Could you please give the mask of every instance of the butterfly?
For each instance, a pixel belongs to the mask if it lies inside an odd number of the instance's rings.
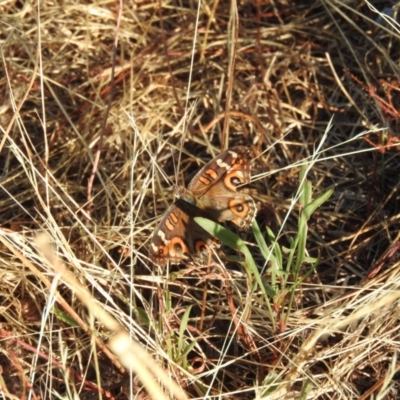
[[[235,146],[219,154],[205,165],[192,179],[187,188],[179,187],[175,190],[176,201],[165,213],[158,226],[153,233],[149,248],[150,259],[157,265],[165,265],[168,261],[172,264],[177,264],[199,253],[203,252],[211,246],[218,245],[218,240],[197,225],[193,218],[199,216],[207,218],[217,222],[223,222],[230,221],[242,230],[248,229],[254,219],[257,211],[256,204],[251,196],[237,191],[237,187],[250,182],[251,172],[250,162],[251,158],[250,150],[244,146]]]

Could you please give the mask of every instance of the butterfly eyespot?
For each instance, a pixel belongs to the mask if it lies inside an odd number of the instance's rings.
[[[189,252],[189,250],[186,244],[183,239],[177,236],[170,240],[169,249],[170,250],[169,254],[172,258],[173,257],[181,258],[184,254]]]
[[[175,243],[174,246],[174,250],[179,253],[182,253],[183,249],[182,245],[179,243]]]
[[[235,203],[235,208],[238,212],[242,212],[245,208],[242,203],[237,203],[236,205]]]
[[[230,201],[229,206],[229,207],[233,214],[234,214],[242,219],[248,218],[247,217],[247,215],[249,211],[249,207],[247,202],[240,199],[234,199]],[[235,220],[231,219],[236,225],[241,226],[242,224],[239,219],[239,222],[235,222]]]
[[[241,180],[237,177],[232,177],[230,181],[231,181],[232,185],[237,186],[239,186],[241,184]]]
[[[153,249],[154,253],[157,257],[164,257],[168,255],[168,250],[167,246],[165,246],[159,245],[157,249],[154,247],[157,247],[153,245]]]
[[[208,248],[208,246],[206,242],[199,240],[201,241],[197,241],[195,245],[195,250],[197,253],[201,253],[206,251]]]

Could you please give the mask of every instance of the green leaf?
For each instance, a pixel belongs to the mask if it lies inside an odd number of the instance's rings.
[[[194,220],[205,230],[211,235],[218,238],[223,243],[234,250],[239,251],[244,255],[245,259],[243,264],[248,275],[254,276],[258,285],[266,297],[273,296],[275,292],[261,276],[257,267],[248,248],[241,238],[226,228],[215,222],[202,217],[195,217]]]
[[[58,308],[54,306],[52,310],[58,319],[64,322],[73,327],[78,327],[79,325],[75,320]]]
[[[184,334],[188,324],[190,312],[191,312],[192,306],[189,306],[186,310],[182,318],[179,331],[178,351],[179,354],[181,354],[185,344],[185,341]]]

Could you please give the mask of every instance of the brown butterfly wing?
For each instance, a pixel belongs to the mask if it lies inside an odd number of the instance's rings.
[[[190,259],[190,256],[204,251],[207,247],[212,245],[215,241],[210,235],[199,226],[195,222],[188,212],[192,215],[196,212],[188,211],[188,205],[181,207],[177,206],[178,201],[169,208],[163,217],[153,234],[150,244],[150,259],[157,265],[165,265],[168,261],[172,264],[178,264],[184,260]]]
[[[250,151],[247,147],[241,146],[237,146],[223,152],[218,156],[203,167],[190,183],[188,188],[192,193],[192,197],[196,199],[196,206],[204,212],[209,218],[219,222],[231,221],[241,229],[247,229],[253,221],[257,210],[254,201],[251,196],[238,192],[236,187],[250,182],[251,174],[251,156]]]
[[[230,173],[230,178],[237,175],[241,180],[241,184],[248,183],[250,182],[251,174],[251,165],[250,167],[251,155],[250,150],[244,146],[236,146],[221,153],[216,157],[207,163],[195,176],[188,185],[188,190],[192,191],[197,198],[209,193],[214,188],[216,183],[220,182],[224,178]],[[232,193],[236,193],[236,185],[232,186],[229,181],[227,188]]]
[[[191,252],[190,241],[187,237],[186,232],[189,228],[189,216],[174,204],[173,204],[164,215],[153,234],[150,244],[150,259],[157,265],[164,265],[168,259],[173,264],[179,263],[183,259]]]

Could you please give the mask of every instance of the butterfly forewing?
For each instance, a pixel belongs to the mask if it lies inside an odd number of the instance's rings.
[[[240,176],[241,184],[250,182],[250,162],[251,158],[249,149],[243,146],[236,146],[219,154],[219,155],[205,165],[195,176],[188,185],[188,189],[192,191],[195,196],[202,196],[208,193],[217,183],[221,183],[222,179],[226,187],[226,189],[232,192],[236,192],[236,188],[231,181]]]

